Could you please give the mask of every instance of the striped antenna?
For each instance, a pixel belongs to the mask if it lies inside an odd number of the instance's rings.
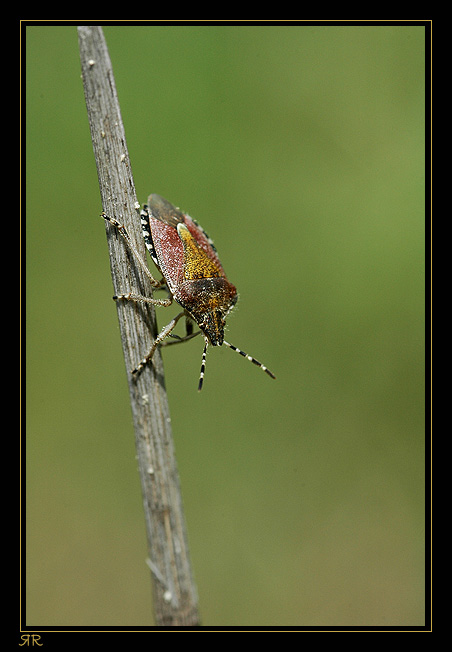
[[[223,340],[223,343],[233,350],[235,351],[259,367],[268,374],[271,378],[275,379],[276,377],[275,376],[270,370],[257,360],[251,356],[250,356],[243,351],[241,350],[229,343],[225,340]]]
[[[225,340],[222,340],[224,344],[259,367],[268,374],[271,378],[276,379],[275,375],[265,366],[257,360],[243,351],[236,347],[231,344]],[[205,338],[205,343],[203,352],[200,376],[198,388],[198,391],[201,391],[203,385],[203,381],[205,372],[206,362],[206,355],[208,344],[208,340],[209,339]]]
[[[202,361],[200,375],[199,383],[198,387],[198,391],[201,391],[203,384],[203,380],[205,371],[206,361],[206,355],[208,344],[208,340],[209,339],[205,338],[205,343],[202,357]]]

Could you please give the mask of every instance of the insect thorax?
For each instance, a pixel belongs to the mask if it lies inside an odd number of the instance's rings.
[[[218,278],[199,279],[182,282],[174,294],[174,298],[190,315],[208,338],[211,345],[215,346],[223,344],[225,320],[226,316],[232,309],[237,301],[237,290],[225,277],[216,277]]]

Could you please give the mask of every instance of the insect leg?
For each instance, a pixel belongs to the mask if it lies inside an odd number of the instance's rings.
[[[130,372],[134,375],[141,371],[144,366],[151,360],[158,346],[165,338],[169,336],[171,332],[174,328],[179,320],[186,313],[183,311],[177,315],[165,326],[155,340],[149,352],[139,363],[136,368]]]
[[[143,296],[144,295],[136,295],[130,292],[130,293],[113,296],[114,301],[121,300],[128,300],[137,302],[148,303],[154,305],[164,306],[166,307],[172,305],[172,297],[168,297],[167,299],[155,299]]]
[[[190,334],[183,337],[173,334],[169,334],[169,337],[173,338],[176,340],[170,342],[166,341],[162,342],[160,346],[169,346],[188,341],[200,334],[203,332],[199,330],[198,331],[190,333]]]
[[[183,338],[178,335],[174,334],[170,334],[169,337],[173,338],[178,341],[172,342],[163,342],[161,346],[168,346],[187,341],[200,334],[202,332],[199,330],[193,333],[193,320],[186,316],[186,334]]]
[[[159,281],[155,280],[150,271],[146,263],[143,259],[133,243],[124,226],[120,223],[114,218],[107,216],[104,212],[100,215],[113,226],[117,229],[135,256],[140,265],[150,281],[152,286],[156,289],[166,284],[165,283],[164,279]]]

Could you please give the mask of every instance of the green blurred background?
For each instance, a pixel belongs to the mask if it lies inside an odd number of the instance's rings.
[[[276,382],[225,347],[210,350],[203,393],[196,392],[203,343],[199,340],[163,351],[175,443],[203,624],[215,626],[412,626],[424,624],[424,27],[413,26],[116,26],[104,27],[116,79],[138,198],[142,203],[155,191],[194,216],[214,239],[229,278],[240,289],[240,303],[228,321],[227,338],[274,370]],[[30,25],[26,30],[26,283],[27,626],[145,626],[153,623],[142,503],[126,379],[114,303],[98,185],[81,80],[76,27]],[[172,308],[157,313],[162,327],[176,311]]]

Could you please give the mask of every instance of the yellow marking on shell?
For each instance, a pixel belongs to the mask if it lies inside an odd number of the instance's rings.
[[[178,234],[182,241],[184,248],[184,273],[185,279],[189,280],[205,278],[214,278],[222,276],[219,267],[208,256],[204,250],[199,246],[185,224],[179,223],[177,227]]]

